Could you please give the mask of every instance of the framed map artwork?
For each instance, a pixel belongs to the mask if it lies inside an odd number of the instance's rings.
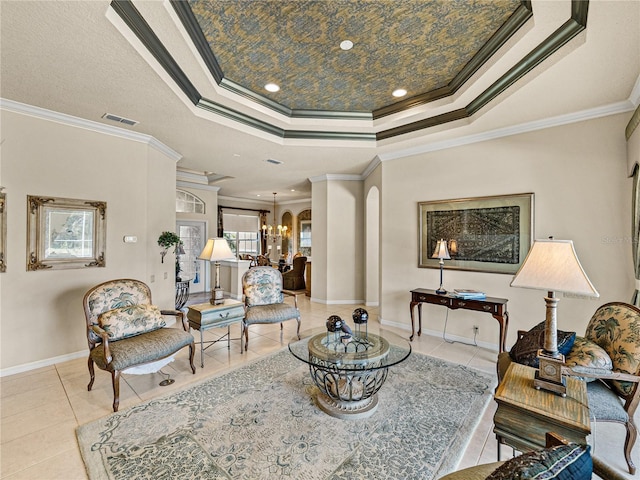
[[[439,259],[432,257],[438,241],[446,240],[451,259],[444,262],[444,268],[475,271],[512,274],[516,273],[527,254],[533,241],[533,221],[534,193],[529,193],[509,195],[419,202],[419,252],[418,267],[423,268],[439,268]]]

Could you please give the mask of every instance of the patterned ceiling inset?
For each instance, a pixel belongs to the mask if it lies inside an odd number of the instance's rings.
[[[519,0],[206,0],[189,0],[189,5],[222,72],[224,78],[289,109],[346,112],[372,112],[399,101],[390,95],[397,87],[407,90],[406,99],[448,86],[462,69],[521,5]],[[282,87],[278,93],[265,92],[264,85],[270,81]],[[340,50],[339,43],[349,39],[355,46],[349,51]]]

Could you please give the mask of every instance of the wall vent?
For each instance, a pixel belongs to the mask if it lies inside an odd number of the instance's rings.
[[[267,159],[266,162],[277,165],[284,163],[283,161],[272,159]]]
[[[125,124],[130,126],[134,126],[138,124],[140,122],[133,120],[129,119],[115,115],[107,113],[105,113],[102,117],[102,118],[116,122]]]

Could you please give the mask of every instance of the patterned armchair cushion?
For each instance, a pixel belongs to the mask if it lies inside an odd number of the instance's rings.
[[[538,350],[544,346],[544,336],[545,322],[543,321],[524,334],[522,338],[518,339],[510,351],[511,359],[517,363],[527,365],[536,368],[539,366],[537,355]],[[557,332],[557,343],[558,351],[564,355],[569,353],[574,343],[576,336],[576,332],[566,332],[559,330]]]
[[[487,480],[549,479],[566,480],[588,480],[592,479],[593,465],[589,445],[569,444],[525,453],[509,460],[497,468],[492,474],[488,476]]]
[[[282,275],[278,270],[271,267],[256,267],[247,271],[243,277],[243,293],[245,297],[245,304],[249,307],[259,305],[265,305],[284,302],[284,295],[282,291]]]
[[[622,372],[637,375],[640,371],[640,317],[635,310],[622,303],[611,303],[602,306],[593,315],[586,329],[585,337],[603,348],[611,358],[614,371]],[[612,381],[611,386],[620,394],[625,396],[631,394],[635,384],[628,382]]]
[[[593,342],[583,337],[577,336],[571,350],[567,356],[565,362],[567,366],[572,367],[576,371],[606,372],[610,372],[613,368],[613,364],[611,359],[605,350]],[[588,382],[595,380],[594,378],[581,378]]]
[[[130,337],[164,327],[166,323],[162,316],[158,307],[152,305],[142,304],[119,307],[100,314],[98,318],[98,323],[108,334],[111,340],[118,340]]]
[[[142,282],[135,280],[117,280],[119,281],[107,282],[92,292],[91,296],[88,300],[88,304],[92,319],[92,323],[97,324],[97,318],[101,313],[121,307],[142,304],[150,304],[150,293],[147,286]]]

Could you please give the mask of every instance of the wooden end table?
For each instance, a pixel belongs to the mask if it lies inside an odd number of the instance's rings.
[[[190,305],[188,307],[187,317],[190,327],[200,331],[201,363],[201,367],[204,368],[204,350],[214,344],[226,338],[230,350],[230,325],[237,322],[241,322],[241,332],[240,339],[241,355],[243,352],[243,332],[244,327],[242,321],[245,315],[244,304],[238,300],[230,299],[224,299],[224,303],[217,305],[213,305],[209,302],[205,303]],[[227,333],[216,340],[208,341],[203,341],[203,331],[213,328],[226,327],[227,327]],[[205,343],[208,343],[207,347],[203,347]]]
[[[545,448],[545,436],[547,432],[554,432],[571,442],[586,444],[586,438],[590,433],[590,421],[586,385],[584,381],[566,376],[567,396],[563,397],[547,391],[534,389],[533,383],[536,369],[512,362],[496,392],[495,399],[498,405],[494,418],[494,430],[498,443],[498,460],[500,460],[500,444],[506,444],[522,452]]]

